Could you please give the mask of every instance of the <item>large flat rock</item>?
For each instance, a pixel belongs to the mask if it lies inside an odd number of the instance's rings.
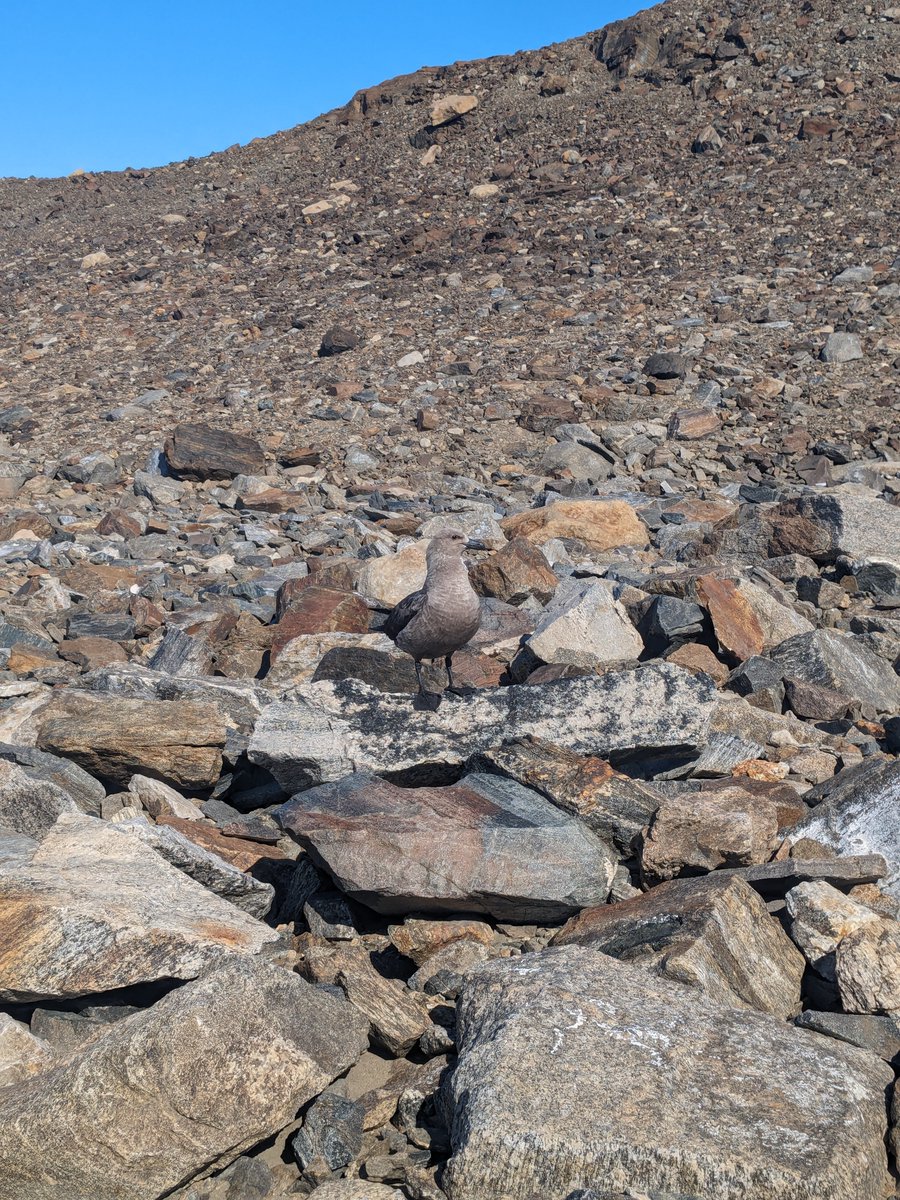
[[[215,1163],[219,1168],[293,1120],[297,1111],[357,1060],[367,1044],[367,1024],[348,1003],[313,986],[282,968],[237,959],[170,993],[150,1009],[117,1022],[73,1059],[0,1093],[0,1200],[154,1200]]]
[[[842,855],[882,855],[887,864],[888,871],[880,886],[900,900],[900,760],[885,760],[880,764],[865,764],[866,769],[844,772],[849,776],[844,783],[838,775],[833,782],[828,798],[807,817],[789,831],[790,840],[812,839],[832,848]]]
[[[381,913],[396,914],[416,911],[485,912],[499,918],[524,921],[562,919],[586,905],[602,903],[608,896],[615,865],[610,850],[579,821],[564,813],[538,793],[499,776],[472,774],[451,787],[401,788],[371,775],[355,774],[339,782],[301,792],[275,812],[277,819],[331,875],[343,891]]]
[[[0,998],[11,1002],[76,997],[160,979],[192,979],[225,956],[257,954],[278,942],[276,932],[169,864],[136,836],[93,818],[76,815],[62,817],[38,846],[0,861]]]
[[[603,1196],[624,1191],[672,1193],[709,1200],[878,1200],[893,1193],[883,1142],[886,1124],[884,1093],[893,1073],[872,1054],[831,1039],[815,1037],[769,1016],[719,1006],[690,988],[661,980],[588,949],[565,947],[475,969],[463,989],[458,1016],[459,1061],[449,1087],[453,1153],[442,1184],[451,1200],[564,1200],[579,1189],[594,1189]]]
[[[228,724],[218,704],[204,701],[170,701],[136,700],[72,690],[53,698],[41,714],[38,736],[38,747],[72,760],[89,773],[124,788],[134,774],[150,775],[181,789],[192,790],[211,786],[220,774]]]
[[[601,676],[561,680],[541,685],[487,689],[465,698],[446,696],[436,713],[414,711],[409,697],[388,695],[352,680],[318,682],[297,687],[285,700],[269,705],[260,715],[248,751],[251,761],[268,768],[287,792],[341,779],[354,770],[433,783],[441,768],[459,767],[471,756],[509,738],[531,735],[580,753],[608,756],[615,752],[677,748],[694,749],[704,744],[717,697],[712,681],[668,664],[656,663],[628,671],[611,671]]]

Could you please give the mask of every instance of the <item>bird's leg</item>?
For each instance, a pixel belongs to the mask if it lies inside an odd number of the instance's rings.
[[[445,656],[445,664],[448,680],[448,689],[451,694],[458,696],[468,696],[473,695],[476,689],[466,686],[459,686],[454,684],[452,673],[452,653]]]
[[[428,692],[425,688],[421,673],[422,665],[420,661],[416,660],[415,665],[416,674],[418,685],[418,692],[413,704],[413,708],[418,711],[436,711],[440,703],[441,698],[438,694]]]

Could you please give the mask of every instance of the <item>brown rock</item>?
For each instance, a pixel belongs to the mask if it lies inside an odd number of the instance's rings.
[[[445,947],[461,940],[475,940],[485,946],[491,946],[496,939],[493,928],[485,922],[472,919],[442,920],[424,920],[409,917],[402,924],[388,926],[388,936],[397,950],[420,966]]]
[[[627,545],[644,546],[648,539],[647,530],[631,506],[624,501],[563,500],[544,507],[509,516],[500,523],[510,537],[525,537],[530,542],[540,544],[552,538],[578,538],[593,550],[607,550]]]
[[[483,753],[477,762],[543,794],[562,810],[576,816],[604,840],[613,842],[626,852],[630,850],[633,840],[648,823],[662,802],[663,796],[651,786],[618,773],[602,758],[577,753],[534,737],[525,737],[506,742]]]
[[[244,838],[225,835],[213,825],[162,813],[157,820],[157,825],[170,825],[195,844],[217,855],[241,871],[250,871],[260,863],[267,860],[286,861],[287,857],[277,846],[264,844]]]
[[[689,642],[681,645],[665,656],[666,660],[693,672],[699,672],[707,674],[720,686],[726,682],[730,674],[729,668],[720,661],[709,647],[701,643]]]
[[[791,710],[799,717],[815,721],[829,721],[845,716],[852,702],[848,696],[828,687],[798,679],[785,678],[785,694]]]
[[[113,534],[117,534],[126,539],[134,538],[143,535],[143,526],[136,518],[124,510],[120,509],[111,509],[99,522],[96,527],[96,532],[104,537]]]
[[[128,656],[119,643],[103,637],[86,636],[65,641],[59,646],[59,656],[86,671],[114,663],[127,661]]]
[[[470,575],[474,588],[480,595],[496,598],[510,604],[520,604],[532,596],[545,605],[550,599],[558,586],[558,580],[543,554],[524,537],[517,537],[499,551],[470,570]]]
[[[669,437],[679,440],[692,440],[702,438],[718,431],[721,426],[721,422],[714,410],[704,408],[695,410],[680,410],[673,414],[670,420],[668,429]]]
[[[665,800],[655,815],[644,841],[641,857],[641,872],[650,885],[685,874],[695,874],[723,867],[737,867],[766,862],[773,854],[777,844],[778,818],[776,807],[737,787],[709,792],[686,792]]]
[[[166,440],[164,449],[169,468],[178,478],[195,480],[228,479],[240,474],[259,475],[265,473],[265,456],[259,443],[252,438],[232,431],[216,429],[204,424],[180,424]]]
[[[751,1007],[786,1019],[800,1011],[800,987],[805,961],[755,891],[739,877],[712,875],[699,879],[682,879],[662,884],[643,895],[615,904],[586,909],[570,920],[553,941],[554,945],[578,944],[646,968],[660,975],[697,986],[728,1007]]]
[[[765,637],[759,621],[748,602],[741,594],[733,581],[708,574],[696,578],[697,599],[709,612],[717,640],[724,651],[741,661],[764,651]]]
[[[95,776],[126,788],[133,773],[159,778],[180,790],[195,790],[211,786],[219,777],[227,729],[225,719],[217,704],[197,701],[147,701],[70,690],[55,696],[39,716],[38,748],[69,758]]]
[[[288,581],[279,592],[279,606],[283,614],[273,632],[271,655],[273,663],[292,639],[301,635],[332,632],[364,634],[369,629],[370,611],[361,597],[338,589],[315,585],[285,590],[296,581]]]

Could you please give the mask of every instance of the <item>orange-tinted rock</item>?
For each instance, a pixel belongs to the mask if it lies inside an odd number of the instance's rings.
[[[510,537],[523,537],[534,543],[542,543],[552,538],[564,538],[579,539],[592,549],[607,550],[627,545],[644,546],[648,540],[648,531],[631,506],[622,500],[562,500],[539,509],[534,509],[507,517],[500,523]]]
[[[532,595],[544,604],[551,598],[558,584],[558,580],[541,551],[523,537],[517,537],[497,552],[475,566],[470,572],[472,583],[476,591],[482,596],[493,597],[510,604],[521,604]]]
[[[679,646],[671,653],[666,655],[666,660],[694,672],[702,672],[707,674],[719,685],[725,684],[730,674],[729,668],[722,664],[710,648],[703,643],[689,642]]]
[[[761,654],[765,645],[764,632],[756,615],[733,581],[712,575],[703,575],[696,580],[696,585],[698,600],[709,612],[717,640],[724,651],[742,661],[754,655]]]
[[[240,870],[249,871],[262,860],[285,860],[287,856],[275,846],[265,844],[243,838],[226,836],[215,827],[201,822],[164,814],[158,818],[157,824],[170,826],[178,830],[182,835],[203,848],[217,855]]]
[[[273,662],[287,643],[295,637],[306,634],[330,632],[363,633],[369,629],[370,611],[361,597],[338,589],[313,585],[291,591],[288,605],[274,630],[271,653]]]

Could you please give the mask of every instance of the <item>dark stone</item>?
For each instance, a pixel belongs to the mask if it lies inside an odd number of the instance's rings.
[[[256,440],[245,435],[226,430],[215,429],[205,424],[180,424],[165,442],[165,455],[170,472],[178,478],[194,480],[226,480],[238,475],[260,475],[265,473],[265,458],[262,448]]]
[[[100,637],[118,641],[132,640],[135,636],[135,620],[126,613],[81,612],[72,614],[67,621],[67,637],[71,639],[86,637]]]
[[[362,1150],[364,1109],[362,1105],[333,1093],[325,1092],[312,1105],[306,1114],[303,1126],[292,1139],[291,1148],[301,1170],[305,1170],[318,1158],[323,1158],[332,1172],[346,1167]]]
[[[650,356],[644,364],[644,373],[654,378],[663,379],[671,379],[682,378],[686,375],[688,368],[688,363],[683,355],[672,352],[659,352]]]
[[[796,1017],[794,1024],[871,1051],[887,1062],[894,1063],[900,1058],[900,1025],[893,1017],[862,1014],[850,1014],[839,1012],[807,1010]]]
[[[356,348],[360,343],[360,338],[353,330],[342,326],[333,326],[324,334],[318,353],[320,357],[330,357]]]

